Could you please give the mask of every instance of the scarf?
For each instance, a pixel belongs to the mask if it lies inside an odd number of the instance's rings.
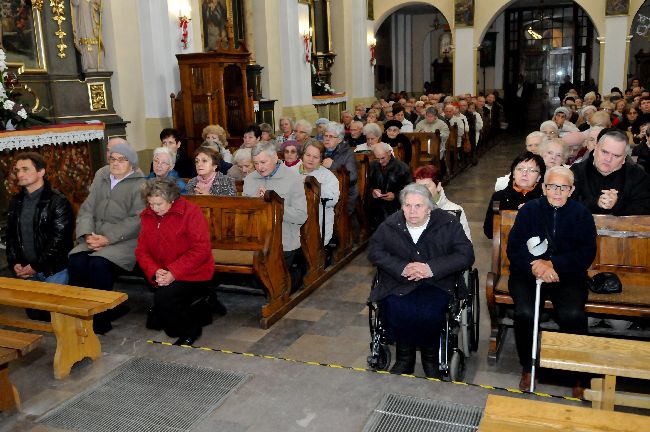
[[[197,176],[197,184],[201,184],[201,185],[206,187],[207,190],[210,190],[214,181],[215,177],[216,178],[217,173],[216,171],[206,180],[204,180],[201,176]]]
[[[287,167],[291,167],[296,165],[302,161],[299,159],[294,160],[296,161],[290,162],[284,161],[284,163]]]

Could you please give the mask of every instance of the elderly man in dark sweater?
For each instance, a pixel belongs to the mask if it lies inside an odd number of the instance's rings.
[[[412,182],[412,176],[408,165],[392,156],[390,144],[380,143],[372,147],[375,158],[370,164],[368,178],[368,189],[371,195],[369,200],[371,223],[373,228],[377,227],[389,216],[400,209],[400,204],[397,198],[401,190],[407,185]]]
[[[554,307],[555,319],[563,332],[577,334],[587,334],[587,320],[585,309],[588,293],[586,282],[588,269],[596,255],[596,229],[592,215],[583,205],[569,198],[575,190],[573,173],[567,167],[557,166],[546,171],[543,187],[544,196],[526,203],[519,211],[508,239],[507,254],[510,261],[510,274],[508,285],[515,307],[514,325],[516,347],[523,370],[519,388],[526,391],[530,386],[532,362],[531,357],[535,307],[535,291],[536,279],[542,279],[542,297],[550,297]],[[548,250],[541,256],[534,256],[528,251],[527,241],[534,237],[548,241]]]
[[[62,284],[68,284],[68,253],[72,248],[72,235],[74,224],[74,217],[70,203],[62,193],[52,188],[45,177],[46,164],[41,155],[33,152],[19,153],[15,159],[14,171],[18,184],[21,188],[20,192],[12,198],[8,210],[7,249],[7,259],[10,269],[17,278]],[[28,316],[34,319],[49,320],[49,313],[35,310],[27,310]]]
[[[650,178],[645,172],[642,167],[626,159],[628,144],[627,135],[622,131],[611,129],[604,133],[599,139],[593,152],[583,161],[573,165],[571,169],[575,176],[575,191],[572,197],[583,204],[594,214],[631,215],[641,215],[650,214]]]

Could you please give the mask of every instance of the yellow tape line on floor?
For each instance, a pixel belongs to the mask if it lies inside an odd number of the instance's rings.
[[[376,370],[368,368],[353,367],[334,364],[300,360],[282,357],[239,352],[230,350],[207,347],[185,345],[181,345],[180,348],[186,348],[230,354],[248,357],[252,357],[298,363],[308,365],[338,369],[342,369],[360,372],[373,373],[384,375],[397,375],[406,377],[438,382],[446,382],[452,384],[483,388],[483,389],[503,391],[512,393],[523,394],[530,394],[542,397],[560,399],[582,403],[583,399],[565,396],[562,396],[539,392],[530,392],[517,389],[501,387],[491,385],[479,384],[457,381],[446,381],[436,378],[430,378],[417,376],[409,374],[392,374],[387,371]],[[152,340],[147,340],[147,343],[168,346],[175,346],[171,343]]]

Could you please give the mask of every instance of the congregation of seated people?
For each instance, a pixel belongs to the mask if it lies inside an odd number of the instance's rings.
[[[210,311],[192,309],[202,297],[209,296],[213,311],[226,312],[210,288],[214,275],[209,228],[199,208],[183,195],[264,197],[268,190],[283,198],[282,248],[293,292],[301,291],[307,263],[301,246],[301,228],[309,218],[304,183],[309,175],[318,181],[322,203],[317,213],[323,248],[337,246],[335,207],[345,197],[348,205],[341,214],[351,218],[355,238],[362,228],[377,233],[370,241],[370,261],[386,274],[387,286],[370,297],[385,301],[395,319],[413,314],[413,320],[405,328],[393,320],[390,329],[398,343],[395,373],[411,373],[418,346],[427,376],[436,377],[435,335],[439,333],[441,312],[449,297],[452,275],[472,265],[474,258],[465,210],[447,198],[442,186],[451,168],[444,163],[445,151],[471,146],[466,166],[477,163],[479,155],[497,142],[505,120],[504,105],[497,92],[479,96],[428,94],[417,99],[397,93],[368,105],[356,104],[353,112],[343,111],[338,121],[280,118],[278,132],[267,123],[246,125],[240,140],[231,138],[221,125],[207,125],[191,158],[187,156],[187,143],[175,129],[163,129],[148,175],[139,170],[137,154],[128,142],[114,137],[107,144],[107,165],[96,172],[88,197],[77,213],[75,234],[65,235],[75,224],[66,198],[47,185],[44,162],[31,154],[17,156],[15,169],[22,192],[11,202],[8,249],[9,264],[16,277],[111,290],[118,275],[140,268],[154,296],[146,327],[162,329],[179,344],[192,345],[201,334],[201,327],[211,322]],[[646,173],[650,159],[650,93],[643,91],[628,95],[613,91],[603,98],[593,91],[581,96],[569,87],[559,107],[522,144],[522,153],[512,161],[509,172],[496,180],[494,194],[490,197],[483,228],[487,238],[493,236],[492,209],[497,201],[501,209],[519,210],[542,206],[544,214],[559,212],[566,218],[588,214],[633,215],[650,214],[650,179]],[[512,291],[523,290],[540,274],[546,284],[566,282],[576,293],[568,307],[558,307],[557,313],[579,309],[586,299],[585,268],[565,270],[565,262],[549,257],[529,266],[517,261],[520,278]],[[410,134],[438,132],[440,164],[411,167],[415,157]],[[515,327],[520,358],[530,342],[520,335],[530,326],[528,296],[515,296]],[[27,228],[17,223],[27,217],[36,221],[43,210],[56,214],[47,227]],[[585,315],[558,320],[568,331],[586,333]],[[95,316],[96,333],[111,331],[111,314]],[[522,389],[530,385],[530,358],[522,359]],[[585,240],[581,266],[591,263],[592,237]],[[348,184],[342,189],[337,172],[347,170]],[[362,158],[369,158],[367,172],[359,169]],[[522,248],[514,235],[508,249]],[[436,210],[459,211],[458,219]],[[457,141],[446,143],[455,128]],[[47,200],[49,207],[36,206],[39,200]],[[541,213],[525,212],[533,221]],[[582,227],[590,237],[595,235],[587,225]],[[445,241],[445,247],[423,243]],[[421,251],[423,262],[411,257]],[[427,325],[436,334],[423,334]],[[175,235],[180,231],[189,233],[189,238]],[[76,247],[65,240],[74,236]],[[436,296],[425,290],[436,289]]]

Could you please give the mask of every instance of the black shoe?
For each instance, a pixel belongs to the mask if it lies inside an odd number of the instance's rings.
[[[126,303],[122,303],[106,312],[107,316],[110,321],[114,321],[120,318],[130,312],[130,308]]]
[[[218,300],[216,290],[211,289],[209,295],[208,293],[207,302],[214,313],[216,313],[221,316],[225,316],[227,313],[227,308],[222,302]]]
[[[395,374],[412,374],[414,371],[415,362],[416,358],[416,350],[415,346],[410,345],[402,344],[398,342],[396,349],[396,361],[392,368],[390,369],[390,373]]]
[[[183,345],[192,346],[197,339],[201,336],[201,329],[199,329],[197,333],[193,336],[180,337],[177,341],[175,341],[173,345],[179,346]]]
[[[421,355],[421,361],[424,372],[427,378],[440,378],[440,373],[438,359],[438,351],[437,347],[420,347]]]

